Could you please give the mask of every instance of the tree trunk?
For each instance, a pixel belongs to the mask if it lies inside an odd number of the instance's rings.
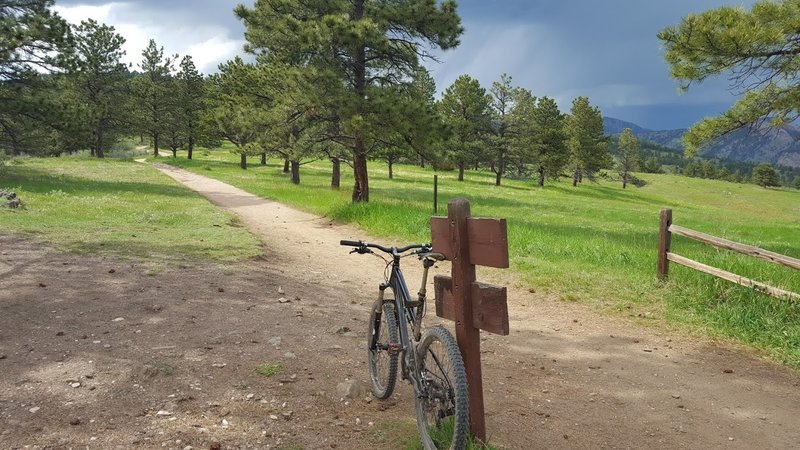
[[[354,176],[355,181],[352,196],[352,200],[354,203],[361,202],[369,202],[369,195],[367,171],[367,160],[366,155],[363,150],[363,142],[361,142],[360,138],[356,138],[356,150],[360,147],[361,151],[355,151],[353,160]]]
[[[300,184],[300,165],[299,161],[292,160],[291,162],[290,160],[291,181],[293,184],[298,185]]]
[[[187,148],[188,153],[187,157],[190,161],[191,160],[193,156],[194,140],[191,136],[188,139],[188,150]]]
[[[288,159],[285,159],[284,163],[283,172],[284,173],[288,173],[290,170],[290,163]]]
[[[331,187],[338,190],[340,188],[341,170],[341,163],[339,157],[331,157],[332,165]]]
[[[354,185],[352,199],[353,203],[369,201],[369,191],[367,165],[367,153],[364,144],[362,131],[356,128],[354,139],[353,155]],[[366,52],[365,43],[358,41],[356,45],[353,61],[353,82],[357,113],[366,116],[365,105],[367,71],[366,66]],[[364,18],[364,0],[354,0],[352,13],[350,19],[351,23],[355,24]]]
[[[626,188],[628,180],[628,176],[627,173],[624,173],[622,177],[623,181],[623,189],[627,189]]]
[[[391,157],[387,159],[388,163],[388,171],[389,179],[393,179],[393,157],[392,159]]]
[[[159,156],[159,133],[155,132],[153,135],[154,152],[152,156],[157,157]]]
[[[579,180],[580,169],[576,169],[573,175],[573,184],[572,182],[573,187],[576,187]]]
[[[102,133],[98,133],[96,139],[95,144],[92,154],[98,158],[104,158],[104,153],[102,147]]]
[[[464,179],[465,163],[459,163],[458,166],[459,170],[458,181],[462,181],[463,183]]]
[[[266,151],[265,151],[261,153],[261,165],[267,165],[267,155]]]
[[[246,170],[247,168],[247,157],[246,152],[245,154],[244,151],[241,153],[240,160],[240,166],[241,168]]]
[[[425,159],[424,157],[420,157],[420,166],[421,168],[425,168]]]
[[[496,186],[500,186],[501,184],[502,175],[504,174],[506,167],[506,163],[505,156],[503,155],[502,154],[498,162],[498,168],[496,172],[496,183],[495,181]]]
[[[540,166],[538,170],[539,178],[538,183],[540,187],[543,187],[544,186],[545,176],[545,171],[544,167]]]
[[[173,158],[174,160],[177,156],[177,148],[171,148],[171,150],[173,154]]]

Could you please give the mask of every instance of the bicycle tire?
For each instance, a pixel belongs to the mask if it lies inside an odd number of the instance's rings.
[[[427,449],[435,449],[442,445],[449,445],[450,449],[461,450],[466,448],[469,436],[469,404],[467,380],[461,353],[451,333],[440,325],[426,329],[418,346],[418,354],[420,372],[417,374],[423,386],[423,392],[417,393],[416,406],[418,429],[423,446]],[[448,428],[452,422],[452,431]]]
[[[392,353],[389,349],[389,343],[397,345],[399,340],[398,335],[398,326],[394,305],[377,299],[373,306],[370,316],[368,334],[368,357],[373,396],[379,399],[387,399],[393,392],[396,381],[398,366],[398,356],[397,352]]]

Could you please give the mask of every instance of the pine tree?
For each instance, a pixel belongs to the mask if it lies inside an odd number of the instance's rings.
[[[620,155],[617,167],[623,182],[623,188],[626,188],[630,177],[630,172],[637,170],[639,166],[640,158],[640,144],[630,128],[625,128],[619,137]]]
[[[140,132],[147,134],[152,140],[154,150],[153,155],[157,157],[159,153],[159,147],[162,134],[165,130],[168,116],[174,107],[174,99],[172,90],[174,86],[171,74],[176,55],[164,57],[164,47],[158,47],[155,41],[151,39],[147,47],[142,53],[143,58],[140,67],[143,73],[133,80],[133,89],[137,107],[137,121]]]
[[[177,86],[177,109],[182,121],[182,130],[187,148],[187,158],[192,159],[195,145],[204,139],[204,132],[202,128],[200,118],[206,106],[206,99],[204,76],[198,72],[190,55],[185,55],[180,62],[180,68],[176,76]]]
[[[48,74],[62,70],[56,55],[72,46],[69,25],[52,10],[54,2],[50,0],[0,0],[0,146],[12,154],[52,151],[54,145],[53,134],[69,125],[72,115],[69,106],[61,104],[58,94],[59,87],[55,85],[55,78]]]
[[[426,48],[448,49],[456,46],[462,31],[454,0],[397,0],[390,2],[306,0],[286,0],[280,2],[257,0],[251,9],[241,5],[234,10],[246,27],[247,50],[257,55],[261,62],[278,62],[307,70],[306,76],[315,81],[313,85],[319,106],[329,112],[329,120],[337,123],[326,128],[337,133],[326,137],[351,149],[355,181],[352,196],[353,202],[369,201],[367,161],[370,152],[378,147],[369,138],[378,133],[393,105],[381,102],[381,90],[410,82],[421,60],[433,58]]]
[[[797,98],[797,89],[800,84],[797,61],[800,51],[800,42],[797,37],[800,2],[793,0],[762,0],[755,2],[749,11],[740,6],[726,6],[686,16],[678,26],[666,28],[657,34],[665,50],[664,56],[671,68],[671,75],[681,82],[681,88],[686,89],[707,79],[728,73],[730,77],[732,89],[747,92],[728,111],[716,117],[707,118],[691,127],[683,138],[687,155],[692,156],[705,144],[735,129],[763,121],[778,125],[794,120],[800,113]]]
[[[516,106],[514,112],[515,120],[519,122],[519,131],[512,139],[511,143],[514,148],[513,154],[526,164],[531,164],[535,167],[539,186],[543,186],[546,178],[558,179],[567,163],[569,156],[566,145],[566,137],[564,128],[565,116],[560,111],[557,104],[552,98],[547,97],[535,98],[528,90],[520,89],[517,95]]]
[[[465,168],[479,158],[480,152],[484,147],[482,140],[484,135],[488,132],[491,121],[490,105],[491,99],[479,82],[468,75],[460,75],[453,84],[446,89],[438,105],[439,112],[444,122],[451,129],[451,134],[446,144],[450,158],[457,166],[459,170],[458,180],[463,182]]]
[[[780,186],[780,181],[778,175],[773,166],[767,163],[760,163],[754,168],[752,178],[753,183],[765,188]]]
[[[76,46],[70,51],[62,53],[61,58],[69,71],[66,82],[68,89],[72,92],[65,92],[61,95],[75,95],[74,101],[79,102],[83,105],[85,115],[75,119],[77,144],[81,148],[89,148],[94,156],[102,158],[109,147],[128,131],[131,118],[127,105],[129,96],[128,87],[129,72],[127,66],[121,61],[126,52],[121,48],[125,42],[124,38],[115,32],[114,28],[89,19],[72,28]]]
[[[244,63],[241,58],[237,57],[227,63],[221,64],[219,73],[211,76],[209,80],[208,91],[209,108],[205,112],[203,118],[209,130],[217,136],[232,143],[235,148],[231,151],[240,156],[240,168],[247,169],[247,156],[255,156],[261,153],[260,148],[256,143],[263,132],[266,121],[263,110],[258,107],[258,99],[247,92],[244,87],[248,85],[247,80],[251,75],[252,67]]]
[[[506,170],[511,150],[511,140],[517,131],[519,120],[515,120],[514,109],[516,104],[517,90],[511,84],[511,76],[502,73],[500,80],[493,83],[489,92],[492,99],[491,103],[492,121],[490,129],[492,132],[490,142],[486,149],[486,159],[495,175],[495,185],[500,186],[502,177]]]
[[[587,97],[578,97],[573,101],[570,113],[566,120],[567,145],[570,155],[570,163],[573,169],[573,187],[577,185],[586,176],[591,179],[599,169],[608,165],[610,156],[608,152],[608,146],[604,133],[602,115],[599,109],[591,106]]]

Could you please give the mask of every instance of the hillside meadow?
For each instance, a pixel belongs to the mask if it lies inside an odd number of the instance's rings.
[[[531,288],[559,296],[563,300],[589,303],[601,311],[629,315],[644,322],[662,320],[697,332],[734,339],[763,349],[774,358],[795,367],[800,367],[800,304],[764,295],[673,264],[669,281],[658,281],[655,272],[659,209],[672,207],[675,224],[795,257],[800,257],[800,191],[764,189],[757,186],[666,175],[640,174],[648,183],[645,187],[622,189],[620,184],[608,181],[586,182],[574,189],[569,182],[549,182],[541,189],[529,181],[504,179],[501,187],[494,186],[494,173],[469,171],[464,182],[457,182],[455,172],[438,172],[440,214],[446,214],[446,201],[460,196],[470,200],[473,216],[502,217],[508,220],[511,267]],[[265,198],[273,199],[338,221],[354,223],[391,244],[430,240],[429,223],[433,205],[433,170],[396,164],[393,179],[389,179],[386,164],[370,161],[370,203],[351,204],[352,174],[344,164],[341,190],[330,189],[330,164],[323,160],[301,166],[301,185],[292,185],[289,175],[282,172],[283,160],[271,159],[265,167],[252,157],[247,171],[238,167],[238,157],[224,150],[197,152],[194,161],[159,157],[159,161],[170,163],[229,183]],[[671,247],[674,252],[729,271],[800,293],[800,274],[788,268],[717,249],[675,236]]]

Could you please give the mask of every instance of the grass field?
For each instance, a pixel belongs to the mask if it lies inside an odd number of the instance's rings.
[[[259,240],[238,225],[235,217],[209,204],[206,200],[144,164],[124,160],[77,158],[15,158],[7,167],[7,171],[0,176],[0,190],[12,190],[24,201],[24,209],[12,210],[0,207],[0,233],[23,233],[67,251],[90,254],[108,254],[118,256],[151,257],[164,259],[201,258],[232,260],[260,255]]]
[[[662,320],[713,335],[733,338],[767,351],[774,358],[795,367],[800,367],[800,304],[766,296],[673,264],[669,282],[657,282],[655,268],[659,208],[672,207],[675,224],[800,258],[800,192],[792,190],[766,190],[756,186],[664,175],[642,175],[648,186],[623,190],[616,182],[586,183],[574,189],[568,182],[550,183],[541,189],[526,181],[504,180],[501,187],[493,186],[493,173],[467,172],[465,182],[457,182],[453,172],[440,172],[440,213],[446,212],[446,200],[461,196],[470,199],[473,215],[508,218],[511,266],[531,286],[560,296],[563,300],[588,302],[605,311],[618,312],[647,320]],[[385,164],[370,162],[370,203],[350,204],[351,174],[345,165],[341,191],[330,189],[330,166],[324,160],[301,166],[301,186],[291,185],[288,174],[282,174],[282,161],[272,159],[267,166],[259,166],[255,157],[247,171],[239,169],[237,156],[223,151],[197,152],[195,160],[160,158],[160,162],[169,162],[237,186],[262,197],[274,199],[339,221],[355,223],[388,242],[429,241],[428,221],[432,211],[432,171],[411,166],[395,166],[395,180],[389,180]],[[674,237],[672,250],[686,257],[800,293],[800,275],[796,271]]]

